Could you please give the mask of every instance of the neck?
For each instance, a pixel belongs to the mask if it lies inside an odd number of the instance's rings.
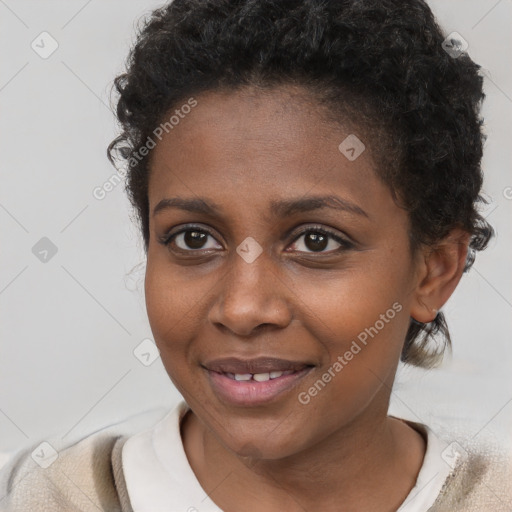
[[[223,446],[211,432],[190,412],[183,426],[185,449],[192,467],[204,489],[210,494],[211,499],[227,512],[237,509],[232,505],[243,502],[245,511],[276,510],[339,510],[342,504],[344,511],[377,510],[396,510],[405,499],[414,485],[425,454],[425,443],[421,435],[400,421],[389,417],[381,411],[379,415],[362,415],[320,442],[291,456],[276,460],[258,459],[240,456]]]

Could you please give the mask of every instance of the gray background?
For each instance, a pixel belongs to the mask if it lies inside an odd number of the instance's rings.
[[[105,148],[118,132],[109,104],[110,85],[115,75],[122,71],[138,18],[162,3],[148,0],[52,1],[0,0],[1,185],[0,190],[0,451],[11,452],[55,434],[69,441],[143,410],[174,405],[180,397],[167,376],[159,358],[147,367],[132,353],[143,340],[152,337],[146,315],[143,292],[144,256],[137,227],[130,219],[130,209],[121,183],[101,201],[91,194],[116,172],[106,159]],[[465,423],[475,437],[494,436],[511,446],[512,406],[512,328],[511,321],[512,187],[510,142],[512,99],[512,73],[510,68],[512,0],[437,0],[430,3],[446,33],[457,31],[468,41],[470,56],[484,68],[487,99],[484,111],[488,136],[484,165],[486,174],[484,190],[490,203],[483,211],[498,233],[488,249],[477,256],[476,263],[444,308],[453,337],[454,355],[441,369],[426,371],[401,366],[392,397],[391,413],[439,428]],[[58,42],[58,49],[45,60],[31,48],[31,44],[45,30]],[[57,253],[43,262],[31,250],[45,236],[57,247]]]

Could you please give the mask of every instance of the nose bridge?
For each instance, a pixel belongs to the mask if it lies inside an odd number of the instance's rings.
[[[247,237],[239,245],[230,257],[229,267],[222,281],[222,288],[217,296],[216,302],[210,313],[210,320],[215,323],[221,323],[238,334],[246,335],[262,324],[272,324],[284,327],[289,320],[289,311],[286,299],[282,294],[282,290],[272,256],[253,237]]]
[[[233,297],[239,300],[246,296],[252,298],[252,304],[265,299],[272,291],[269,286],[271,278],[276,279],[275,274],[276,270],[272,268],[272,256],[253,237],[247,237],[236,247],[236,253],[233,253],[229,265],[228,273],[225,284],[225,290]]]

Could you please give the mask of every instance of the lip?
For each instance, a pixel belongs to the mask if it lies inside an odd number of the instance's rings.
[[[226,358],[207,362],[203,366],[213,391],[220,401],[236,406],[247,407],[262,405],[281,399],[290,392],[313,370],[314,366],[308,363],[272,358],[259,358],[248,360],[243,360],[236,358]],[[262,373],[269,373],[274,370],[280,371],[294,370],[293,373],[285,374],[279,377],[265,381],[245,380],[237,381],[225,374]]]
[[[211,371],[219,373],[235,373],[240,374],[249,373],[253,374],[258,373],[265,373],[273,371],[286,371],[290,370],[296,372],[308,366],[313,366],[308,362],[289,360],[272,357],[260,357],[249,359],[243,359],[236,357],[228,357],[226,358],[216,359],[205,362],[202,366]]]

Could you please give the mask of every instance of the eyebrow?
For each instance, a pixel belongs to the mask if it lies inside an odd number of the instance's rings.
[[[297,213],[308,212],[320,209],[327,208],[334,209],[338,211],[344,211],[369,218],[369,215],[359,206],[349,201],[333,195],[326,196],[313,196],[294,199],[275,201],[271,203],[271,211],[274,216],[283,218]],[[203,198],[198,198],[186,199],[177,197],[163,199],[157,204],[153,210],[153,216],[162,211],[175,208],[191,212],[213,216],[222,214],[222,208],[214,202]]]

